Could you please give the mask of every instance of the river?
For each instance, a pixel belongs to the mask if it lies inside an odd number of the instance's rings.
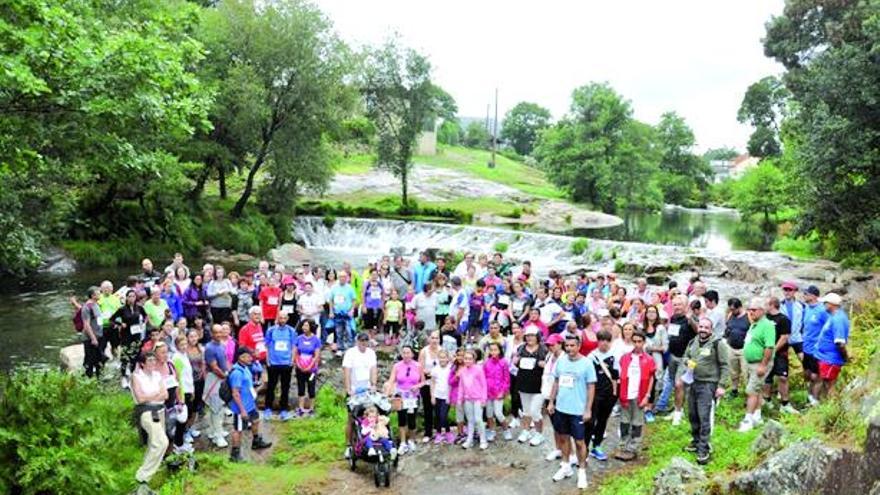
[[[339,221],[331,232],[321,225],[320,219],[298,220],[294,223],[295,237],[306,241],[318,263],[337,265],[345,258],[360,266],[367,260],[395,248],[410,252],[427,246],[449,249],[471,249],[489,253],[499,241],[508,243],[511,256],[532,260],[539,272],[552,267],[569,268],[586,264],[583,260],[573,259],[568,252],[571,238],[557,235],[533,234],[502,229],[378,221]],[[0,290],[0,369],[10,369],[18,366],[57,367],[59,349],[77,341],[71,322],[72,310],[67,299],[74,294],[81,298],[88,287],[106,279],[118,287],[127,276],[138,271],[136,266],[122,268],[84,269],[63,275],[42,273],[28,280],[5,285]],[[688,246],[688,253],[694,248],[721,254],[749,247],[736,233],[739,223],[737,215],[729,210],[705,212],[667,208],[663,213],[630,215],[622,226],[611,229],[574,232],[574,235],[617,241],[629,241],[672,246]],[[608,253],[617,245],[624,245],[631,257],[668,256],[667,251],[640,244],[595,241],[589,253],[602,247]],[[614,262],[609,258],[600,263],[590,263],[594,268],[611,270]],[[165,266],[166,260],[154,260],[157,267]],[[191,266],[200,266],[200,260],[189,261]]]

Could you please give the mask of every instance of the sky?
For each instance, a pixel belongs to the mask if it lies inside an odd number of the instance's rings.
[[[567,113],[573,88],[592,82],[606,82],[631,102],[635,118],[655,125],[664,111],[677,111],[695,131],[698,151],[729,145],[743,152],[751,129],[735,121],[737,110],[748,85],[767,75],[780,74],[783,67],[763,55],[762,39],[767,19],[782,12],[783,0],[578,0],[497,0],[314,0],[330,18],[341,37],[354,46],[379,44],[397,32],[405,44],[428,56],[434,69],[433,79],[457,100],[460,116],[484,118],[497,86],[499,93],[499,118],[519,101],[531,101],[550,109],[555,119]]]

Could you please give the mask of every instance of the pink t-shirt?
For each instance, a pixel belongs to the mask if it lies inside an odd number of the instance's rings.
[[[411,397],[419,393],[410,389],[421,381],[422,372],[419,363],[413,359],[408,362],[402,361],[395,364],[393,368],[393,372],[396,380],[397,389],[395,392],[407,397]]]

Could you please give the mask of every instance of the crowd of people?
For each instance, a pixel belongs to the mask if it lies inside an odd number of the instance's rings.
[[[626,285],[612,273],[534,274],[530,262],[509,263],[502,254],[468,254],[456,265],[425,251],[412,261],[400,256],[383,256],[359,272],[346,262],[336,269],[304,265],[290,268],[261,261],[255,269],[240,274],[209,264],[192,271],[178,254],[164,271],[157,271],[150,260],[117,291],[109,280],[89,289],[85,302],[73,300],[85,350],[84,369],[88,376],[100,375],[109,353],[119,359],[122,387],[130,388],[137,404],[136,419],[148,449],[136,479],[146,484],[167,454],[191,452],[193,439],[205,434],[217,448],[228,448],[226,418],[231,414],[231,460],[242,461],[242,431],[251,430],[253,450],[272,446],[260,433],[261,421],[284,421],[314,415],[317,373],[341,368],[343,393],[350,396],[379,391],[394,399],[398,435],[389,440],[387,419],[371,409],[362,421],[371,453],[380,450],[393,457],[444,444],[483,449],[516,441],[561,464],[552,479],[557,482],[576,475],[578,488],[587,487],[586,464],[589,457],[605,462],[609,456],[603,448],[610,416],[618,416],[616,458],[626,462],[637,458],[646,427],[662,414],[679,427],[687,404],[692,442],[685,447],[702,465],[710,461],[714,407],[722,397],[746,402],[739,431],[745,432],[762,423],[762,410],[777,404],[783,414],[799,414],[791,400],[788,379],[791,354],[800,362],[808,385],[809,407],[829,395],[846,360],[849,323],[839,295],[787,281],[764,297],[722,299],[695,271],[687,280],[650,288],[644,278]],[[394,349],[395,362],[381,371],[376,346]],[[265,389],[264,407],[258,408],[257,389]],[[296,396],[290,399],[291,382],[295,380]],[[347,422],[346,438],[356,434]]]

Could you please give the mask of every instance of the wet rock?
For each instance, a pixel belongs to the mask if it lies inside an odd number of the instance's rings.
[[[58,275],[63,275],[73,273],[76,269],[76,261],[68,255],[66,251],[56,247],[51,247],[44,252],[42,256],[42,261],[38,271]]]
[[[268,255],[269,259],[276,263],[280,263],[286,266],[298,266],[303,264],[312,260],[312,255],[308,249],[296,243],[286,243],[269,251]]]
[[[783,425],[775,420],[769,420],[766,424],[761,434],[756,438],[751,447],[752,452],[758,455],[762,455],[769,452],[773,452],[780,449],[782,445],[782,438],[785,432]]]
[[[60,358],[63,370],[70,372],[82,369],[84,360],[84,348],[82,344],[75,344],[62,348],[60,351]]]
[[[707,482],[707,478],[703,469],[680,457],[673,457],[669,465],[658,473],[654,479],[654,495],[683,495],[696,493],[700,492],[702,486]]]
[[[250,262],[256,260],[253,255],[242,253],[235,253],[224,250],[217,250],[211,246],[207,246],[202,250],[202,255],[205,260],[222,264],[236,264]]]
[[[768,458],[752,471],[740,475],[732,483],[733,490],[760,495],[793,495],[822,492],[825,481],[826,472],[841,456],[841,451],[827,446],[815,439],[794,444],[780,451]]]

